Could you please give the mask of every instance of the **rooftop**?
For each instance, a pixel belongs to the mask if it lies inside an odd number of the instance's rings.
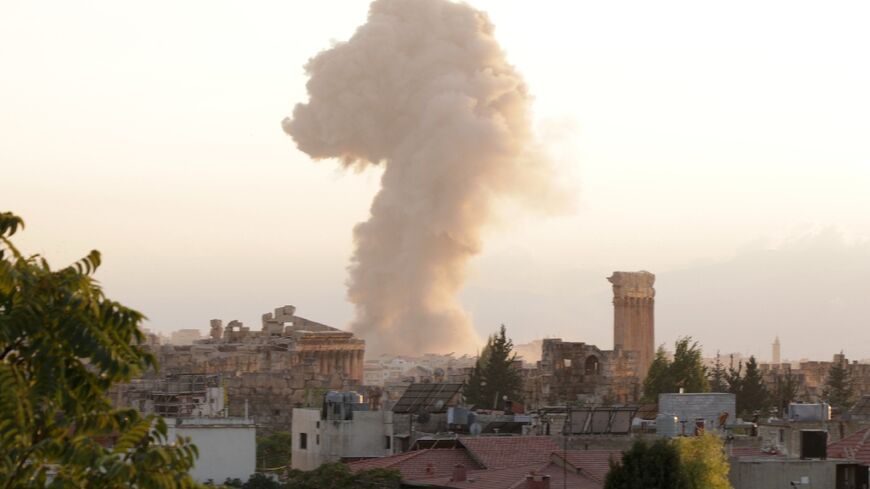
[[[843,458],[857,461],[870,466],[870,428],[865,428],[839,441],[832,443],[828,446],[828,456],[832,458]]]

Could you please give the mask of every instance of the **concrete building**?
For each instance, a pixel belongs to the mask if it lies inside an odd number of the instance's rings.
[[[658,396],[659,416],[665,415],[675,417],[678,424],[674,427],[658,426],[659,420],[657,418],[657,432],[666,436],[688,436],[693,435],[701,431],[725,433],[726,427],[730,424],[735,422],[736,412],[736,395],[729,393],[663,393]]]
[[[213,481],[218,484],[222,483],[228,478],[238,478],[246,481],[256,470],[256,429],[252,419],[238,418],[167,418],[168,432],[168,442],[173,444],[178,436],[189,437],[191,442],[198,447],[199,457],[190,473],[197,482]]]
[[[393,413],[389,411],[370,411],[368,406],[359,395],[353,392],[328,392],[320,409],[298,408],[293,410],[292,439],[292,469],[312,470],[324,463],[389,456],[392,452],[393,444]]]
[[[814,489],[867,489],[867,467],[848,460],[806,460],[787,458],[757,457],[759,458],[742,458],[731,461],[729,478],[734,489],[771,489],[775,488]]]

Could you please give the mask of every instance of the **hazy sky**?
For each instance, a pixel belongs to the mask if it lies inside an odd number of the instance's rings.
[[[604,278],[613,270],[650,270],[658,275],[657,341],[669,343],[686,333],[702,341],[707,353],[735,351],[768,357],[773,335],[780,334],[784,357],[827,359],[842,348],[851,358],[870,358],[870,143],[870,64],[866,63],[870,6],[865,2],[591,2],[478,0],[471,4],[489,12],[508,57],[525,77],[535,98],[537,129],[578,198],[575,211],[545,220],[513,219],[509,208],[487,235],[483,253],[476,259],[462,299],[484,337],[503,321],[519,343],[545,334],[612,347],[610,289]],[[365,19],[368,2],[345,0],[250,2],[0,2],[0,208],[21,214],[29,226],[17,241],[26,251],[43,253],[58,267],[97,247],[105,254],[99,277],[112,296],[146,312],[152,329],[207,328],[209,318],[240,319],[259,330],[259,315],[280,304],[295,304],[300,315],[341,327],[352,318],[344,287],[353,224],[365,219],[380,176],[377,169],[348,174],[329,162],[312,163],[281,130],[280,121],[305,97],[303,65],[310,56],[349,36]]]

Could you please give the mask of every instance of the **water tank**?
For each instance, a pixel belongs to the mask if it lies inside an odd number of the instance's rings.
[[[796,421],[826,421],[831,419],[831,407],[826,403],[815,403],[811,404],[807,403],[790,403],[788,410],[788,419]]]
[[[678,436],[680,433],[680,425],[678,417],[672,414],[661,413],[656,416],[656,434],[661,437],[665,437],[670,438]]]
[[[344,392],[343,395],[344,399],[342,400],[346,403],[351,404],[359,404],[363,402],[363,396],[356,392],[352,391],[350,392]]]

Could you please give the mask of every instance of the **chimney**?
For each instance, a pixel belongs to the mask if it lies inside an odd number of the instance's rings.
[[[453,471],[453,475],[451,479],[452,482],[461,482],[466,481],[467,477],[467,473],[466,468],[463,464],[455,464]]]
[[[531,473],[526,475],[526,489],[550,489],[550,475],[538,475]]]

